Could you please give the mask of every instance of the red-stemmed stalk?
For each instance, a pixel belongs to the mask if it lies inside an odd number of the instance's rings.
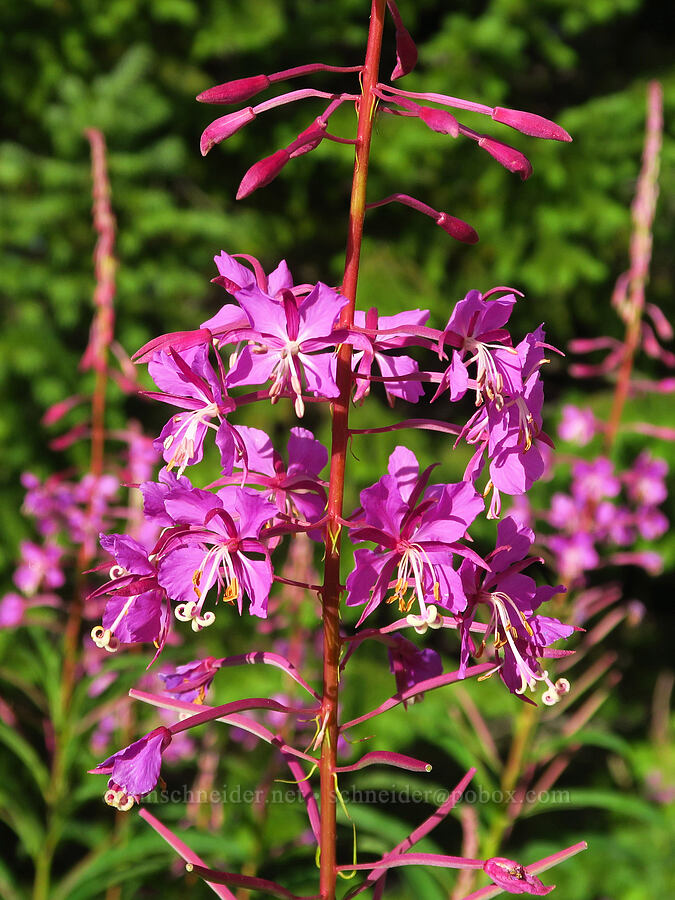
[[[116,260],[114,256],[115,220],[110,203],[110,185],[107,172],[105,138],[98,129],[86,129],[86,135],[91,148],[93,195],[92,213],[97,240],[94,252],[95,286],[93,301],[95,308],[88,345],[82,358],[81,369],[94,369],[95,380],[91,404],[91,449],[89,471],[97,480],[104,472],[105,417],[108,351],[113,338],[115,281]],[[64,641],[64,664],[62,684],[62,695],[64,708],[68,703],[74,682],[85,588],[82,575],[78,574],[73,601],[70,606]],[[75,571],[82,574],[88,567],[96,551],[96,534],[87,534],[79,548]],[[92,495],[90,511],[94,500]]]
[[[341,529],[347,449],[349,437],[348,416],[353,382],[350,345],[343,344],[339,350],[337,364],[337,384],[341,394],[333,403],[331,415],[331,461],[328,497],[323,594],[323,683],[321,713],[322,742],[321,747],[320,776],[321,820],[320,835],[320,895],[323,900],[334,900],[337,874],[336,843],[336,753],[338,737],[338,699],[340,644],[339,624],[342,587],[340,575],[341,543]],[[362,93],[359,106],[354,169],[351,197],[345,267],[342,291],[349,301],[342,310],[339,327],[350,327],[353,323],[366,202],[366,189],[373,122],[377,98],[375,92],[378,76],[386,0],[372,0],[368,40],[362,78]]]
[[[611,301],[626,325],[611,410],[605,433],[605,448],[608,453],[614,446],[626,400],[630,391],[634,360],[642,340],[643,316],[645,309],[645,289],[648,279],[652,245],[652,230],[658,192],[659,163],[663,128],[663,102],[661,84],[651,81],[647,94],[647,119],[642,165],[632,206],[633,233],[631,238],[629,270],[618,279]],[[514,735],[500,782],[502,792],[513,796],[512,801],[496,817],[482,849],[486,856],[496,855],[502,842],[524,807],[522,798],[527,785],[532,783],[537,767],[531,765],[528,772],[526,762],[540,722],[540,709],[528,705],[521,708],[514,729]],[[570,762],[571,752],[540,761],[541,765],[549,764],[535,785],[533,792],[537,794],[552,787]],[[590,646],[594,645],[605,635],[594,635]],[[625,615],[617,610],[618,621],[622,621]],[[580,686],[578,682],[575,693],[578,697]],[[600,691],[593,702],[602,697]],[[572,719],[563,727],[568,729]],[[580,726],[571,728],[572,733]]]
[[[102,133],[95,129],[88,129],[85,133],[91,147],[92,173],[93,219],[97,237],[94,258],[96,284],[94,294],[95,313],[92,322],[89,341],[81,362],[81,369],[95,369],[95,381],[91,403],[91,451],[89,473],[98,479],[104,473],[105,415],[108,350],[113,338],[115,279],[116,262],[113,254],[115,234],[115,220],[110,203],[110,186],[107,173],[105,140]],[[47,800],[48,806],[46,835],[43,849],[37,860],[33,891],[33,900],[44,900],[48,897],[51,867],[63,824],[60,809],[67,787],[67,777],[65,748],[71,738],[72,725],[68,713],[76,678],[84,597],[86,592],[84,573],[89,567],[96,553],[96,533],[86,533],[79,547],[75,567],[75,586],[64,631],[63,664],[60,686],[59,718],[55,722],[55,741]],[[94,500],[93,492],[87,510],[91,517]]]
[[[658,180],[663,124],[663,108],[662,89],[659,82],[651,82],[648,88],[646,134],[642,165],[635,197],[632,206],[632,216],[634,228],[630,248],[630,266],[628,272],[619,280],[612,299],[626,325],[621,362],[617,377],[611,412],[605,434],[605,446],[607,451],[611,450],[618,431],[622,414],[629,391],[634,359],[641,342],[642,322],[645,303],[645,288],[648,278],[651,258],[653,221],[659,189]]]

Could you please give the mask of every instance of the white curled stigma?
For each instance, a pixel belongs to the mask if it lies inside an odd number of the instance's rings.
[[[208,626],[212,625],[215,620],[215,614],[211,611],[206,611],[202,616],[198,602],[193,601],[189,601],[177,605],[174,612],[175,617],[180,621],[185,622],[190,622],[193,631],[197,632]]]
[[[110,653],[114,653],[119,649],[120,641],[114,634],[115,630],[119,625],[124,617],[128,612],[138,595],[133,595],[127,599],[122,609],[112,624],[109,628],[104,628],[102,625],[96,626],[90,631],[91,638],[99,649],[103,649]]]
[[[129,811],[133,806],[135,802],[135,798],[127,794],[125,790],[115,783],[111,783],[105,793],[103,798],[106,804],[115,808],[123,812]]]
[[[420,634],[425,634],[428,628],[437,629],[442,627],[442,620],[435,605],[425,603],[424,595],[424,566],[427,566],[432,578],[434,599],[440,603],[440,586],[434,568],[425,551],[419,544],[409,544],[406,541],[397,572],[398,577],[393,595],[388,602],[398,601],[399,611],[408,613],[416,598],[419,605],[420,615],[410,614],[406,616],[406,622]],[[413,581],[413,596],[408,599],[409,581]]]

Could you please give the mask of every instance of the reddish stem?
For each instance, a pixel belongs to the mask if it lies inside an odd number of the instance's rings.
[[[321,750],[320,773],[321,819],[320,895],[323,900],[334,900],[336,885],[336,809],[335,776],[337,765],[338,722],[337,718],[340,646],[339,628],[341,584],[340,573],[341,544],[340,537],[348,440],[350,436],[348,418],[352,387],[351,346],[343,343],[338,355],[336,379],[340,394],[332,406],[332,443],[323,592],[323,681],[321,723],[325,727]],[[371,0],[371,16],[365,60],[362,76],[362,94],[359,105],[355,160],[351,197],[345,269],[342,292],[348,301],[341,313],[339,327],[350,327],[353,323],[365,211],[367,175],[376,99],[375,90],[378,74],[386,0]]]
[[[646,134],[642,165],[635,197],[632,207],[633,229],[630,251],[630,267],[627,275],[620,279],[612,299],[626,323],[626,329],[621,359],[610,416],[605,435],[605,446],[607,451],[612,450],[629,390],[635,355],[639,347],[642,333],[642,320],[645,302],[645,288],[648,277],[651,257],[653,219],[658,195],[658,176],[663,124],[662,91],[659,82],[651,82],[648,89]],[[622,288],[625,284],[625,295]]]

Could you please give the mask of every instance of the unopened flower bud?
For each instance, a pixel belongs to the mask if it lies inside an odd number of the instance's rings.
[[[459,124],[456,118],[446,110],[442,110],[431,107],[419,106],[419,117],[429,128],[436,132],[443,134],[449,134],[454,138],[458,136],[459,132]]]
[[[568,142],[572,140],[571,136],[561,127],[552,121],[538,115],[518,110],[496,107],[491,114],[494,121],[507,125],[527,135],[540,138]]]
[[[416,46],[410,34],[403,24],[400,14],[394,0],[388,0],[387,5],[394,21],[396,32],[396,56],[397,62],[395,67],[391,74],[391,80],[393,81],[411,72],[417,63],[418,53]]]
[[[213,146],[225,140],[256,118],[256,114],[250,106],[218,118],[209,124],[202,134],[200,140],[200,149],[203,157],[211,150]]]
[[[327,124],[317,119],[306,129],[286,148],[291,158],[297,157],[312,151],[320,144],[324,137],[327,129]]]
[[[519,175],[523,181],[529,178],[532,173],[532,167],[528,159],[521,152],[510,146],[487,136],[483,136],[478,141],[478,145],[487,152],[503,166],[510,171]]]
[[[212,87],[199,94],[196,99],[200,102],[218,104],[241,103],[270,86],[270,79],[265,75],[257,75],[234,80]]]
[[[271,155],[257,162],[247,171],[242,180],[235,199],[243,199],[259,188],[267,185],[275,178],[291,158],[287,148],[282,148]]]
[[[444,231],[457,240],[469,244],[474,244],[478,242],[479,238],[478,234],[472,226],[460,219],[441,212],[435,221]]]

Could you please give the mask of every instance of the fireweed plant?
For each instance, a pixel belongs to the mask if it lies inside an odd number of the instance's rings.
[[[491,896],[497,892],[547,894],[538,873],[586,847],[582,842],[526,867],[503,856],[483,859],[416,852],[414,848],[456,805],[475,770],[469,771],[438,810],[380,859],[364,862],[348,861],[337,860],[337,806],[347,811],[340,790],[341,775],[379,764],[423,774],[432,768],[424,761],[390,751],[370,751],[348,766],[340,762],[340,741],[354,726],[425,693],[470,677],[499,678],[520,701],[553,705],[571,689],[568,680],[550,678],[545,660],[569,653],[554,646],[575,630],[547,613],[545,604],[564,588],[540,586],[525,571],[538,560],[529,554],[535,534],[507,515],[498,522],[495,548],[484,558],[471,546],[470,528],[480,514],[499,520],[503,495],[523,495],[545,470],[542,452],[550,442],[542,428],[542,368],[551,350],[541,326],[515,342],[507,326],[519,292],[503,287],[471,291],[455,305],[447,323],[428,324],[429,312],[416,308],[381,318],[377,309],[355,310],[365,210],[396,201],[424,214],[456,239],[470,244],[479,239],[473,227],[402,192],[367,204],[366,189],[375,113],[414,119],[444,136],[467,138],[523,180],[533,171],[525,155],[508,144],[462,125],[449,110],[468,110],[536,138],[570,141],[563,128],[537,115],[446,96],[405,91],[379,80],[380,52],[387,8],[395,25],[397,58],[391,81],[408,74],[416,64],[417,50],[393,2],[373,0],[364,64],[345,68],[315,64],[229,82],[204,91],[199,101],[240,105],[275,83],[319,72],[359,74],[359,93],[298,89],[219,117],[201,136],[202,154],[272,108],[304,99],[325,99],[327,107],[293,142],[250,167],[236,194],[241,200],[272,181],[287,164],[329,139],[353,147],[355,156],[343,284],[296,284],[284,260],[269,275],[253,256],[223,252],[216,256],[217,281],[230,297],[217,314],[193,331],[159,336],[136,353],[158,388],[147,395],[174,408],[156,443],[165,463],[158,480],[141,483],[145,519],[162,533],[150,543],[128,534],[103,534],[100,543],[114,560],[109,579],[92,596],[107,599],[103,618],[90,635],[104,652],[140,642],[154,644],[156,659],[175,628],[198,632],[245,612],[265,622],[277,583],[316,592],[321,602],[322,684],[316,689],[284,655],[256,650],[239,657],[196,660],[165,678],[166,694],[131,691],[139,699],[177,712],[178,722],[156,728],[100,763],[92,772],[108,776],[105,802],[128,811],[159,784],[163,756],[180,734],[218,719],[276,747],[303,797],[319,870],[317,898],[335,898],[337,878],[357,879],[348,897],[371,888],[380,897],[390,868],[419,864],[485,872],[493,884],[470,896]],[[402,443],[396,446],[380,479],[362,491],[357,510],[342,509],[351,436],[412,428],[436,430],[452,443],[466,442],[473,451],[461,483],[438,483]],[[339,721],[340,675],[364,640],[385,643],[399,690],[379,707],[351,721]],[[474,396],[476,412],[461,426],[421,416],[381,429],[350,429],[349,404],[366,400],[372,382],[383,382],[390,402]],[[223,666],[264,663],[281,668],[307,695],[303,706],[264,697],[245,698],[214,707],[205,704],[206,689]],[[211,869],[146,808],[138,812],[221,897],[233,897],[230,886],[287,898],[297,896],[278,883],[252,875]],[[297,419],[283,451],[260,429],[237,424],[237,411],[252,403],[290,403]],[[323,578],[316,584],[275,573],[276,558],[286,541],[310,538],[322,546]],[[303,750],[262,724],[254,711],[271,711],[292,722],[314,722],[314,736]],[[438,653],[422,644],[427,633],[440,628],[457,632],[458,669],[444,674]],[[222,476],[205,489],[193,485],[188,473],[214,442]],[[331,442],[328,449],[301,423],[308,404],[323,404],[330,414]],[[355,139],[329,133],[330,117],[342,104],[353,104],[359,117]],[[353,570],[342,577],[343,535],[356,544]],[[391,622],[382,628],[370,625],[379,608],[391,610]],[[345,605],[360,614],[353,630],[341,624]],[[409,353],[427,352],[428,369]],[[318,801],[310,782],[318,768]]]
[[[481,850],[488,856],[497,851],[519,818],[543,810],[541,798],[549,795],[583,747],[592,742],[603,748],[602,729],[595,720],[622,677],[617,652],[601,648],[606,636],[623,624],[636,626],[646,612],[642,603],[629,597],[616,573],[626,566],[639,567],[647,577],[661,573],[663,562],[653,544],[668,530],[668,520],[660,508],[667,496],[667,463],[644,449],[628,463],[622,462],[617,437],[632,433],[674,441],[674,430],[647,422],[621,422],[626,400],[651,392],[664,394],[673,391],[673,378],[650,380],[635,374],[634,363],[639,350],[668,367],[675,365],[675,356],[659,343],[673,339],[672,329],[661,309],[646,301],[653,221],[658,193],[658,175],[662,122],[662,87],[654,81],[648,87],[646,132],[642,167],[632,208],[633,230],[628,271],[619,278],[610,302],[626,327],[623,341],[610,337],[573,340],[569,349],[577,355],[607,351],[603,361],[578,360],[570,367],[573,377],[585,379],[614,379],[606,422],[590,408],[566,403],[561,408],[558,432],[563,447],[547,457],[544,480],[551,480],[555,463],[555,488],[545,503],[540,495],[516,495],[510,500],[509,515],[522,528],[536,528],[536,548],[567,590],[554,598],[555,614],[579,629],[573,654],[557,662],[556,671],[562,680],[572,682],[575,688],[550,709],[522,704],[516,715],[506,756],[498,777],[499,796],[510,798],[498,807],[483,830],[469,816],[464,820],[465,841],[481,831]],[[459,701],[476,737],[490,734],[489,722],[462,697]],[[566,468],[570,474],[563,491],[560,476]],[[488,748],[493,760],[499,758],[495,744]],[[471,885],[474,873],[467,873],[463,883]]]
[[[91,594],[90,570],[103,564],[108,555],[99,550],[98,533],[117,524],[136,538],[154,541],[160,531],[144,519],[134,491],[123,491],[122,485],[147,480],[157,468],[158,455],[150,440],[133,421],[114,431],[104,428],[110,381],[115,380],[126,394],[136,392],[135,368],[114,341],[114,309],[116,262],[114,251],[116,225],[111,206],[104,137],[97,129],[87,130],[92,160],[95,288],[93,298],[94,314],[80,370],[93,375],[80,393],[50,406],[43,419],[44,426],[67,428],[48,442],[55,452],[84,443],[90,455],[84,474],[71,467],[42,479],[27,471],[21,478],[26,491],[22,512],[35,524],[35,538],[22,542],[14,579],[16,590],[0,598],[0,630],[25,628],[29,644],[0,673],[1,682],[23,698],[17,715],[10,704],[0,700],[0,741],[11,754],[13,778],[3,784],[0,815],[21,840],[34,864],[33,897],[37,900],[66,895],[78,873],[76,866],[58,883],[51,874],[61,843],[67,840],[67,823],[82,801],[74,788],[77,753],[85,743],[96,753],[108,744],[113,729],[106,718],[122,701],[117,679],[90,641],[81,644],[82,623],[100,618],[103,604]],[[20,896],[3,866],[0,891],[4,897]],[[40,790],[41,813],[35,816],[27,800],[36,784]],[[35,746],[28,737],[35,718],[39,724],[39,743]],[[115,443],[114,461],[106,456],[109,443]],[[111,350],[117,355],[120,366],[114,365]]]

